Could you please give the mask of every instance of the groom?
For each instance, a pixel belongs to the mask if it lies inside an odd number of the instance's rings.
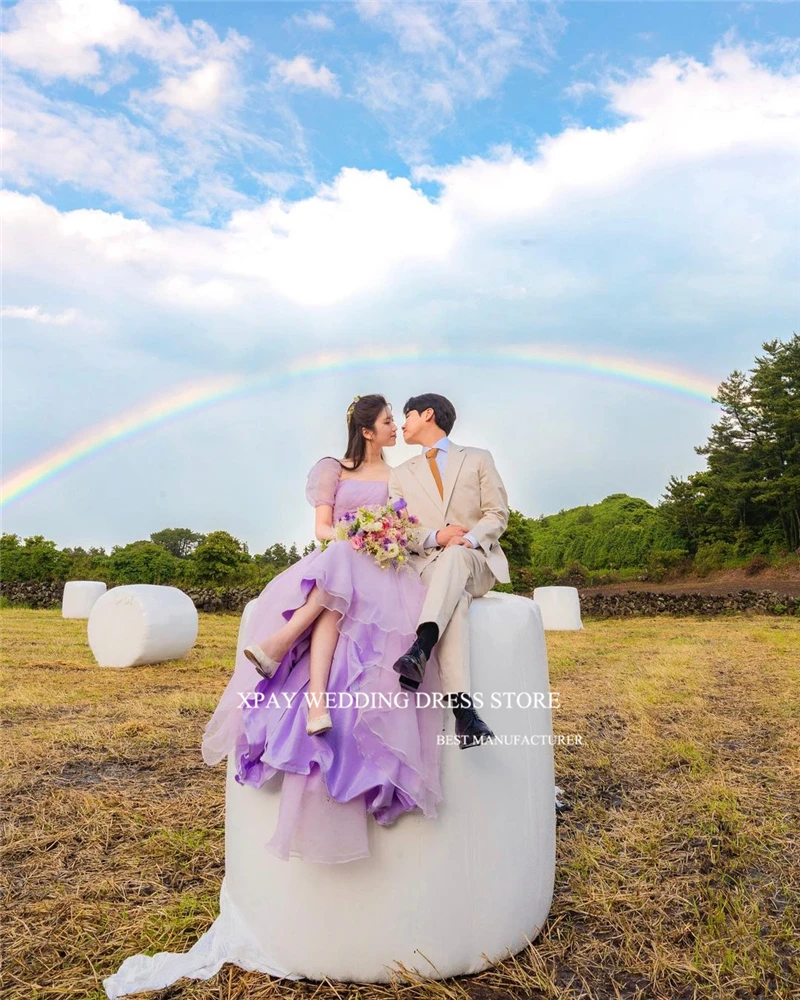
[[[405,498],[409,513],[418,516],[421,525],[410,538],[410,561],[428,589],[417,627],[417,638],[408,651],[393,664],[403,688],[416,691],[423,678],[426,664],[436,643],[443,691],[454,711],[456,733],[462,750],[495,735],[473,710],[470,697],[468,609],[472,599],[488,592],[496,582],[511,582],[507,560],[498,540],[507,527],[509,510],[505,488],[488,450],[454,444],[448,437],[457,417],[453,404],[440,394],[428,393],[410,398],[403,407],[405,421],[402,429],[405,443],[422,445],[423,453],[392,469],[389,480],[389,503]]]

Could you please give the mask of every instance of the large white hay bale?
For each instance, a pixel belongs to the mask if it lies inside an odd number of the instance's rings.
[[[577,588],[564,586],[546,586],[534,588],[533,599],[540,608],[545,630],[578,630],[583,628],[581,617],[579,594]]]
[[[251,929],[267,965],[309,978],[359,982],[387,982],[390,968],[396,961],[434,978],[476,973],[534,940],[550,911],[555,876],[555,825],[553,747],[547,742],[542,746],[496,744],[462,750],[455,745],[442,747],[442,801],[436,820],[406,813],[392,827],[381,827],[369,818],[371,857],[344,864],[315,864],[280,860],[262,847],[276,825],[280,792],[279,780],[256,789],[235,783],[232,758],[228,765],[226,811],[226,893],[239,918]],[[553,734],[550,707],[492,707],[492,694],[543,692],[546,706],[549,693],[546,647],[540,612],[532,600],[514,595],[491,593],[470,603],[471,689],[483,695],[484,706],[477,710],[497,736]],[[445,735],[454,735],[454,716],[445,712]]]
[[[436,820],[409,813],[387,828],[368,818],[371,857],[337,865],[281,860],[264,848],[277,822],[281,785],[279,775],[258,789],[237,784],[232,757],[228,760],[226,806],[226,872],[220,894],[220,916],[187,954],[132,955],[104,984],[109,998],[168,986],[182,976],[208,980],[227,962],[276,977],[323,979],[357,982],[388,982],[400,963],[434,979],[476,973],[526,947],[538,934],[549,913],[554,889],[556,846],[553,746],[541,740],[539,745],[489,745],[462,750],[455,745],[442,747],[442,801]],[[484,695],[479,712],[498,737],[552,735],[546,644],[539,607],[531,599],[493,592],[470,603],[470,625],[472,693]],[[512,696],[512,708],[491,706],[495,691],[504,705],[506,691]],[[445,736],[454,736],[454,714],[445,712]],[[524,707],[537,691],[543,694],[544,707]]]
[[[97,581],[70,581],[65,584],[62,600],[62,617],[73,619],[88,619],[93,606],[96,602],[107,590],[106,583]]]
[[[182,658],[192,648],[198,633],[198,614],[193,602],[186,594],[176,587],[140,584],[112,588],[97,600],[90,614],[88,624],[88,642],[100,667],[126,667]]]

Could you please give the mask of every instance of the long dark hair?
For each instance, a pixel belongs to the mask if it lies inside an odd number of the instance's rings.
[[[352,466],[346,466],[338,459],[340,466],[352,471],[358,468],[365,462],[367,442],[362,433],[363,429],[374,430],[376,422],[384,409],[392,407],[381,394],[371,394],[359,397],[348,407],[347,421],[348,439],[344,458],[351,462]],[[381,449],[381,459],[385,461],[384,449]]]

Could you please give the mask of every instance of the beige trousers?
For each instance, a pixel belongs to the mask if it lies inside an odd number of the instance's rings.
[[[421,570],[420,579],[429,588],[417,623],[436,622],[439,630],[439,639],[435,649],[438,658],[443,694],[449,694],[459,691],[470,692],[470,672],[468,618],[469,607],[473,598],[482,596],[490,590],[496,581],[482,550],[460,545],[451,545],[443,549]]]

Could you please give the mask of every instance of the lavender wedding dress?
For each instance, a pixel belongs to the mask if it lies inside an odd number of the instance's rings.
[[[345,862],[369,856],[367,816],[388,827],[404,812],[419,809],[426,818],[436,818],[436,806],[441,800],[439,735],[443,730],[443,711],[402,690],[392,664],[413,642],[426,588],[411,567],[381,569],[372,556],[341,541],[314,550],[274,578],[262,591],[246,623],[233,675],[207,727],[203,742],[203,758],[211,765],[233,752],[238,782],[257,787],[283,772],[277,827],[265,847],[284,860],[294,857],[316,862]],[[326,689],[333,695],[330,713],[334,728],[320,735],[309,736],[306,732],[311,627],[305,630],[269,681],[261,677],[240,649],[275,632],[303,603],[316,585],[323,605],[340,613],[339,634]],[[327,457],[317,462],[308,475],[306,495],[310,505],[333,504],[333,522],[362,505],[388,502],[387,482],[340,478],[340,463]],[[434,652],[419,694],[442,691]]]

